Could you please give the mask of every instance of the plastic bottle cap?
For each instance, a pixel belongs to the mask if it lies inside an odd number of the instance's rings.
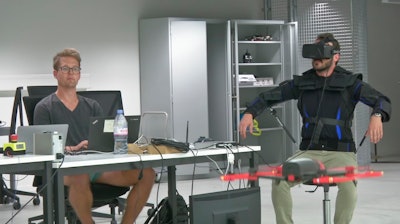
[[[123,112],[124,114],[123,109],[118,109],[117,112],[117,114],[123,114]]]

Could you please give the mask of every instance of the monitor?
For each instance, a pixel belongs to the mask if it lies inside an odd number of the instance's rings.
[[[250,188],[217,192],[189,196],[190,220],[190,224],[234,224],[257,223],[261,223],[261,208],[260,187],[253,187]]]

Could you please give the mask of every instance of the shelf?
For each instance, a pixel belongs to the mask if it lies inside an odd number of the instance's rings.
[[[286,104],[280,104],[272,108],[277,109],[276,115],[271,114],[268,110],[258,115],[255,119],[258,123],[258,131],[262,131],[260,135],[249,135],[246,139],[242,139],[238,130],[240,119],[247,106],[251,105],[256,97],[263,92],[278,87],[281,82],[288,78],[292,74],[297,74],[292,71],[291,63],[291,54],[296,47],[292,37],[295,33],[288,29],[289,26],[282,21],[275,21],[264,20],[260,21],[234,21],[232,29],[232,51],[233,55],[232,74],[232,85],[235,92],[232,94],[233,110],[234,117],[233,121],[234,131],[234,139],[244,144],[253,145],[260,145],[262,149],[262,153],[264,157],[276,162],[286,159],[286,152],[291,150],[287,145],[283,128],[277,120],[277,116],[282,123],[291,122],[292,117],[286,109],[291,107]],[[251,74],[257,79],[256,83],[266,85],[255,85],[252,83],[240,84],[238,74]],[[263,80],[268,80],[268,82],[263,82]]]
[[[280,66],[283,64],[281,63],[240,63],[237,65],[242,66]]]
[[[251,88],[274,88],[280,86],[275,84],[274,85],[262,86],[252,86],[238,85],[240,89]]]
[[[280,105],[273,106],[272,108],[275,109],[282,109],[283,108],[282,104],[278,104]],[[242,107],[238,109],[241,111],[243,111],[247,109],[243,107]]]
[[[281,41],[238,41],[238,44],[281,44]]]
[[[255,26],[253,25],[264,26],[281,25],[285,24],[284,21],[280,20],[234,20],[235,23],[240,26],[241,25],[246,25],[246,26],[250,25]]]

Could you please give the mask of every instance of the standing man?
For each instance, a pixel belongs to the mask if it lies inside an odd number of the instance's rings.
[[[251,106],[246,109],[240,123],[240,135],[246,139],[246,131],[253,132],[253,119],[260,114],[267,108],[279,103],[293,99],[298,101],[297,106],[303,121],[301,134],[302,140],[300,146],[300,151],[296,152],[289,160],[296,158],[308,158],[321,161],[327,169],[336,167],[357,166],[356,149],[351,130],[354,108],[359,101],[372,108],[369,126],[366,134],[373,144],[379,142],[383,136],[383,122],[389,121],[391,110],[390,100],[385,96],[361,80],[361,74],[353,74],[337,65],[340,58],[340,47],[338,42],[331,33],[323,33],[318,36],[314,44],[303,45],[303,57],[312,59],[312,69],[304,72],[302,76],[296,76],[291,80],[282,82],[278,87],[260,94]],[[299,183],[274,180],[272,184],[272,199],[275,211],[277,224],[292,224],[292,200],[290,188]],[[336,201],[334,220],[334,224],[347,224],[351,222],[357,199],[356,182],[337,183],[339,189]]]
[[[46,97],[36,105],[34,116],[34,124],[68,124],[69,128],[65,150],[70,151],[83,150],[87,148],[88,142],[89,118],[93,116],[99,116],[103,113],[99,103],[94,100],[77,95],[77,85],[81,75],[81,58],[79,52],[71,47],[56,54],[53,60],[53,76],[57,79],[58,85],[56,92]],[[95,175],[83,174],[65,176],[64,183],[69,189],[68,195],[69,201],[82,224],[94,224],[91,212],[93,197],[90,187],[90,182],[122,186],[132,187],[127,198],[127,203],[122,221],[123,224],[132,224],[135,220],[145,205],[150,194],[155,178],[155,174],[153,168],[146,168],[141,171],[137,170],[113,171],[93,174]]]

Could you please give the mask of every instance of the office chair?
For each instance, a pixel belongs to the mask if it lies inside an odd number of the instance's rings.
[[[57,86],[27,86],[28,95],[31,96],[46,96],[51,94],[52,93],[56,92],[57,88]]]
[[[110,90],[102,91],[97,90],[95,91],[78,91],[77,93],[82,96],[96,100],[100,105],[103,109],[104,115],[109,116],[115,117],[118,109],[123,109],[123,105],[122,101],[121,92],[119,91]]]
[[[168,115],[166,112],[162,111],[147,111],[142,113],[139,131],[139,135],[138,144],[150,144],[152,138],[161,138],[165,139],[170,138],[170,135],[168,131]]]
[[[21,206],[19,197],[16,195],[34,196],[33,205],[40,205],[40,196],[36,193],[23,191],[14,189],[9,189],[3,179],[2,174],[0,174],[0,204],[7,204],[13,202],[13,208],[16,210],[20,209]],[[20,121],[22,125],[22,106],[21,97],[22,87],[17,87],[15,94],[11,120],[10,127],[2,127],[1,136],[8,136],[12,133],[15,133],[17,117],[18,113],[20,116]],[[10,186],[15,178],[14,177],[15,175],[10,175]]]
[[[313,193],[318,189],[316,188],[322,187],[324,192],[323,205],[323,223],[326,224],[330,224],[331,222],[331,210],[329,193],[330,187],[336,186],[338,185],[334,183],[330,184],[315,184],[311,181],[308,181],[303,183],[304,185],[308,185],[315,186],[315,189],[310,191],[305,191],[309,193]]]
[[[110,209],[110,214],[106,214],[94,212],[92,212],[93,217],[100,217],[111,218],[111,224],[116,223],[115,215],[116,215],[115,209],[118,207],[118,215],[124,210],[125,201],[119,197],[125,194],[131,188],[127,187],[118,187],[110,185],[104,184],[92,183],[91,185],[93,196],[93,208],[103,207],[101,206],[109,205]],[[47,95],[35,96],[24,96],[23,99],[24,104],[28,122],[31,126],[33,124],[34,110],[37,103]],[[68,223],[79,223],[79,221],[71,206],[69,204],[67,199],[66,202],[66,213],[65,215]],[[104,98],[102,98],[103,102],[102,106],[104,111],[111,111],[110,107],[106,107],[106,105],[115,105],[122,107],[122,99],[117,97],[111,98],[120,102],[120,104],[114,102],[110,102],[104,101]],[[41,183],[41,177],[35,176],[33,185],[40,189]],[[31,223],[43,219],[43,215],[39,216],[28,218],[28,222]],[[97,94],[97,96],[103,97],[103,95]],[[91,97],[96,100],[98,98]],[[66,200],[68,197],[66,194]],[[68,192],[67,190],[64,192]]]

